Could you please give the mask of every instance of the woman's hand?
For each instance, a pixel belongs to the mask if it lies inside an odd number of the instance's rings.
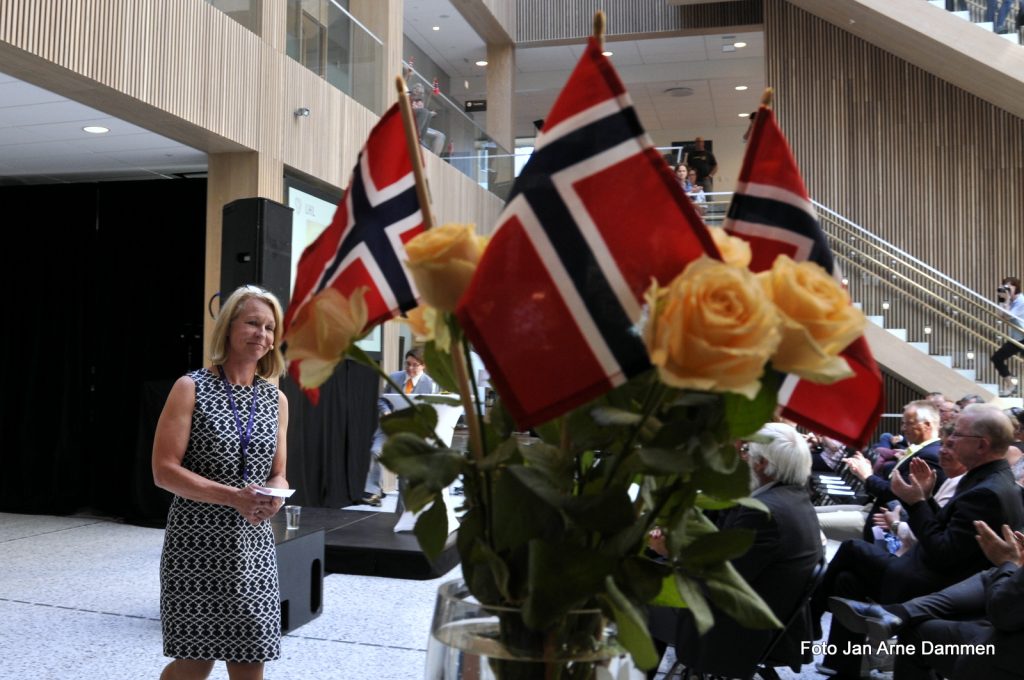
[[[251,485],[236,491],[234,506],[242,516],[254,526],[271,517],[277,512],[281,504],[278,498],[261,494],[256,491],[256,485]]]

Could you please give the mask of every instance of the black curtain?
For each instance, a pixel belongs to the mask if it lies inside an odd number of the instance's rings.
[[[0,200],[9,213],[32,217],[7,221],[5,233],[13,241],[4,277],[10,308],[4,340],[11,388],[3,391],[1,413],[4,444],[0,453],[4,474],[0,476],[0,511],[63,514],[87,507],[117,515],[129,515],[133,496],[137,493],[139,463],[136,458],[142,384],[147,380],[173,378],[201,360],[206,180],[173,180],[0,187]]]
[[[33,217],[5,221],[9,258],[2,277],[9,304],[2,347],[8,360],[6,387],[0,398],[0,470],[0,512],[67,514],[87,507],[145,525],[163,526],[170,495],[153,485],[150,465],[153,431],[171,385],[179,376],[202,365],[201,335],[206,303],[204,299],[206,180],[156,180],[91,184],[0,187],[0,200],[10,213]],[[376,422],[377,379],[371,370],[346,362],[323,388],[320,405],[315,408],[288,378],[281,382],[290,404],[288,481],[299,491],[292,502],[311,506],[344,507],[361,497],[369,458],[369,445]]]
[[[69,513],[87,502],[90,495],[88,413],[90,376],[88,335],[95,329],[95,320],[87,311],[92,288],[95,211],[95,189],[87,185],[62,186],[58,201],[49,187],[0,187],[0,202],[6,215],[2,232],[8,253],[2,275],[6,305],[2,348],[6,360],[4,388],[0,393],[0,424],[2,473],[0,477],[0,510],[27,513]]]
[[[376,404],[379,380],[373,371],[351,361],[345,361],[321,388],[318,405],[314,406],[289,376],[282,380],[281,387],[289,402],[288,462],[287,474],[289,483],[297,491],[289,502],[299,505],[338,508],[350,505],[362,497],[369,461],[369,448],[377,422]]]

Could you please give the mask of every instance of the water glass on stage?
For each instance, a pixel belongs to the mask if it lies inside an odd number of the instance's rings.
[[[293,505],[285,505],[286,527],[287,530],[298,530],[300,521],[301,506]]]

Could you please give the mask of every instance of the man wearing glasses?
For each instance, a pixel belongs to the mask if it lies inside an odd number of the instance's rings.
[[[1024,529],[1024,503],[1005,457],[1013,435],[1013,428],[1008,417],[995,406],[977,404],[965,408],[948,440],[967,472],[961,480],[955,496],[941,509],[930,498],[937,479],[934,472],[921,458],[909,460],[909,479],[894,474],[891,479],[891,491],[907,508],[908,522],[919,541],[906,554],[895,557],[876,544],[858,540],[844,542],[830,564],[821,589],[814,599],[820,603],[828,596],[891,603],[936,591],[984,570],[989,565],[975,537],[975,521],[982,521],[991,526],[1009,525],[1013,529]],[[860,672],[860,656],[842,652],[864,642],[864,638],[833,619],[827,649],[838,651],[826,656],[823,665],[842,678],[857,678]]]

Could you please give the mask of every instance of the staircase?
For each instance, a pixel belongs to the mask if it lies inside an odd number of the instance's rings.
[[[988,358],[1006,341],[1006,325],[996,304],[817,202],[812,202],[855,306],[863,310],[869,323],[864,334],[877,362],[886,372],[923,394],[936,390],[956,400],[967,394],[976,394],[1003,407],[1024,407],[1024,397],[999,398],[998,377]],[[732,197],[731,193],[709,194],[705,217],[709,226],[720,227]],[[1020,378],[1024,377],[1024,361],[1017,357],[1010,361],[1011,374]]]
[[[998,6],[1002,4],[1002,0],[962,0],[958,5],[966,8],[950,11],[953,15],[970,22],[982,29],[989,32],[994,32],[1002,38],[1019,45],[1024,45],[1024,27],[1020,28],[1016,26],[1015,19],[1020,8],[1019,1],[1013,3],[1004,20],[999,26],[995,26],[993,21],[985,21],[986,17],[996,18]],[[941,9],[947,9],[947,0],[927,0],[929,4]]]

